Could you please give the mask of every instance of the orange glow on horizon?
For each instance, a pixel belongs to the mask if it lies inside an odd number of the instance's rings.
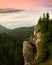
[[[0,0],[0,8],[29,8],[39,6],[41,6],[44,5],[42,6],[46,5],[44,6],[52,5],[52,0]]]

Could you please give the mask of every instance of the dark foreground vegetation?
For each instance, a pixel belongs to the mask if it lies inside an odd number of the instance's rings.
[[[13,30],[9,30],[6,28],[2,26],[0,26],[0,65],[24,65],[24,61],[22,52],[23,48],[22,46],[23,42],[23,41],[26,37],[30,37],[33,33],[33,31],[34,27],[27,27],[17,28]]]

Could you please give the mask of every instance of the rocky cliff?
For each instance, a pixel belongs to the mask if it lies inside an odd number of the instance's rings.
[[[45,17],[45,14],[43,14],[43,17],[39,19],[37,24],[34,30],[34,35],[29,38],[25,40],[24,39],[23,46],[23,53],[24,61],[25,61],[24,65],[36,65],[36,63],[39,65],[52,65],[52,63],[49,62],[52,61],[52,19],[49,18],[49,13],[47,13]]]
[[[29,38],[25,40],[24,39],[23,46],[23,53],[24,61],[24,65],[32,65],[34,61],[36,64],[36,62],[38,58],[39,52],[39,47],[38,49],[39,43],[41,40],[41,32],[36,33],[36,30],[34,30],[34,35]]]

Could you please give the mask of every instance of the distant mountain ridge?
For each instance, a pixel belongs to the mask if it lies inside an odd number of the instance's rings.
[[[5,27],[1,25],[0,26],[0,34],[5,33],[11,36],[18,37],[24,37],[22,36],[26,37],[24,36],[29,36],[33,34],[34,28],[34,26],[28,27],[22,27],[14,29],[8,29]]]
[[[0,26],[0,33],[4,33],[5,32],[10,30],[5,27],[1,25]]]
[[[0,13],[7,13],[18,12],[23,11],[25,10],[19,9],[12,9],[8,8],[6,9],[0,9]]]

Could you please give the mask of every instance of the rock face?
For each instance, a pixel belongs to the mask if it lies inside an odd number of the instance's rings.
[[[25,65],[30,65],[33,60],[33,52],[32,47],[29,42],[30,41],[24,41],[23,44],[23,54],[25,62]]]
[[[41,40],[41,33],[40,32],[38,33],[34,36],[31,36],[27,41],[26,39],[23,43],[23,55],[25,63],[24,65],[32,65],[33,60],[35,63],[37,59],[39,54],[39,50],[38,45],[39,47],[39,43]]]

